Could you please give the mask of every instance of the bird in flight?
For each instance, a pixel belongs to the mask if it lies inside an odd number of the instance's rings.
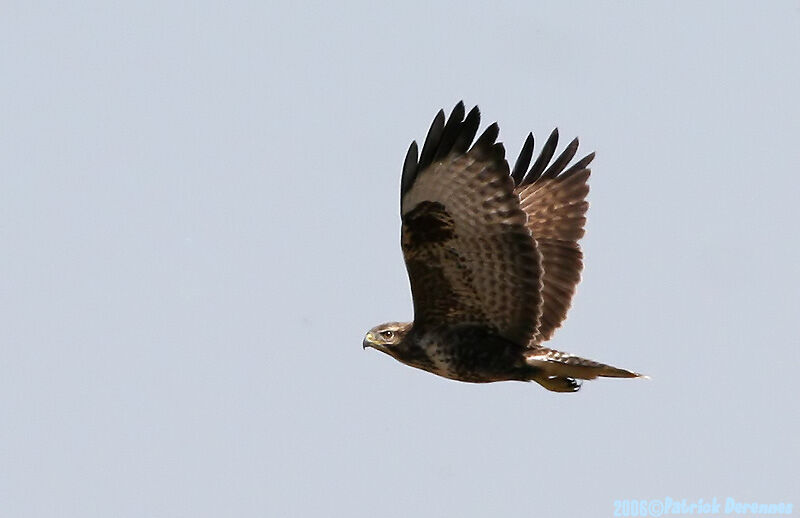
[[[582,381],[599,377],[634,378],[643,375],[542,346],[564,321],[583,267],[583,256],[578,242],[584,233],[591,154],[568,166],[578,150],[576,137],[553,162],[559,134],[555,129],[532,165],[534,138],[529,134],[512,171],[506,161],[504,146],[497,141],[499,126],[494,122],[474,141],[481,119],[477,105],[466,116],[463,102],[458,102],[447,119],[441,109],[435,117],[419,154],[416,142],[412,142],[403,164],[401,183],[401,243],[411,287],[414,310],[414,322],[388,322],[368,331],[362,345],[385,353],[406,364],[454,380],[478,383],[501,381],[535,381],[553,392],[576,392]]]

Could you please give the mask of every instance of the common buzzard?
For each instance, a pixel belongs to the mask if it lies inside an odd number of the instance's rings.
[[[566,168],[578,150],[577,138],[551,163],[559,136],[555,129],[531,167],[534,139],[529,133],[514,167],[510,172],[503,145],[497,141],[499,129],[495,122],[473,143],[481,119],[477,105],[466,116],[463,102],[458,102],[447,120],[441,109],[435,117],[419,154],[416,142],[412,142],[403,165],[401,185],[402,248],[410,280],[414,309],[413,323],[389,322],[368,331],[362,345],[385,353],[406,364],[450,379],[479,383],[511,380],[535,381],[553,392],[573,392],[579,390],[581,381],[601,377],[634,378],[642,375],[541,346],[552,337],[565,318],[583,266],[579,239],[583,237],[590,170],[593,152]]]

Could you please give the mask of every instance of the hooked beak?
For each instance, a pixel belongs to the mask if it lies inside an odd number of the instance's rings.
[[[369,332],[368,332],[365,337],[362,343],[362,344],[364,350],[369,347],[374,347],[374,343],[375,337],[373,333]]]

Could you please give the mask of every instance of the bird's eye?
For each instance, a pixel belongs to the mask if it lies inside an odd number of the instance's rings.
[[[394,332],[390,330],[385,330],[387,331],[383,331],[380,333],[381,337],[387,340],[391,340],[394,336]]]

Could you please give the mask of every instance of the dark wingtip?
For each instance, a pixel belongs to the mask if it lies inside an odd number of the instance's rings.
[[[579,138],[574,138],[566,148],[547,169],[541,176],[541,178],[547,178],[552,179],[559,175],[576,154],[579,144]]]
[[[566,175],[584,169],[594,160],[595,156],[595,152],[591,152],[573,165],[563,173]]]
[[[505,150],[501,143],[497,143],[499,128],[497,122],[492,123],[473,143],[480,123],[480,109],[476,105],[464,117],[465,105],[462,99],[456,103],[448,118],[443,109],[439,110],[433,120],[420,153],[415,140],[410,146],[404,162],[401,183],[401,195],[405,194],[411,187],[419,172],[450,153],[476,152],[484,158],[505,162]],[[565,168],[575,155],[579,146],[579,138],[573,139],[557,158],[550,164],[558,144],[559,132],[557,126],[550,134],[539,155],[528,170],[533,155],[534,141],[533,133],[529,133],[510,174],[516,186],[531,184],[542,178],[555,178],[586,169],[595,157],[594,151],[565,170]]]
[[[416,142],[412,142],[405,159],[401,184],[401,196],[405,194],[412,186],[419,172],[429,166],[435,161],[445,157],[451,152],[464,153],[472,143],[480,123],[480,112],[477,106],[473,107],[465,117],[465,104],[462,100],[457,102],[451,112],[449,117],[445,117],[444,109],[438,111],[432,122],[423,144],[421,152],[419,152]]]
[[[515,164],[511,175],[514,181],[515,185],[519,185],[521,182],[529,166],[533,151],[534,143],[534,138],[532,133],[529,133],[524,143],[519,156]]]
[[[480,122],[480,110],[476,104],[468,113],[461,126],[461,130],[456,139],[453,145],[453,151],[457,153],[463,153],[467,151],[476,135]]]
[[[499,127],[496,121],[494,122],[486,128],[486,129],[476,141],[469,152],[477,151],[485,155],[489,153],[499,134]]]
[[[418,169],[418,147],[416,141],[412,141],[405,158],[402,170],[401,183],[401,196],[409,190],[415,179]]]
[[[463,121],[464,116],[465,112],[465,106],[463,101],[459,101],[454,107],[451,112],[449,119],[458,119],[459,123]]]
[[[459,101],[453,109],[445,125],[433,160],[438,160],[448,155],[452,150],[454,144],[461,130],[465,111],[463,101]]]
[[[540,154],[535,161],[531,169],[522,181],[522,184],[529,184],[535,182],[541,176],[551,159],[557,146],[559,135],[558,128],[555,128],[551,133],[544,145]]]
[[[444,130],[445,120],[445,113],[441,108],[434,118],[422,148],[420,155],[418,169],[421,170],[431,164],[433,160]]]

